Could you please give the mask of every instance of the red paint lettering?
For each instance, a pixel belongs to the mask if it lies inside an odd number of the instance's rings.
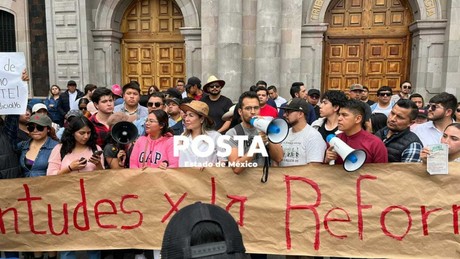
[[[117,226],[115,225],[105,225],[101,223],[100,218],[101,215],[115,215],[117,214],[117,210],[114,202],[108,199],[104,199],[97,201],[95,205],[94,206],[94,210],[95,218],[97,223],[100,228],[117,228]],[[102,213],[99,209],[99,206],[104,203],[106,203],[111,207],[111,211],[103,212]]]
[[[124,204],[125,200],[130,199],[138,199],[138,196],[136,195],[129,194],[122,196],[122,198],[120,204],[120,208],[123,213],[126,214],[132,214],[134,213],[139,215],[139,219],[138,222],[132,225],[122,226],[121,229],[126,230],[134,229],[139,227],[142,225],[143,219],[143,215],[140,211],[136,210],[133,210],[129,211],[125,209]]]
[[[48,224],[51,234],[57,236],[64,234],[68,235],[68,214],[67,203],[64,203],[63,206],[63,211],[64,225],[61,232],[56,232],[54,227],[52,213],[52,208],[50,204],[48,204],[48,213],[47,211],[48,217]]]
[[[374,180],[378,179],[377,178],[377,177],[369,175],[361,175],[357,180],[356,184],[356,188],[357,194],[356,192],[357,201],[358,221],[358,228],[359,236],[360,240],[363,240],[363,232],[364,226],[363,221],[362,210],[364,209],[368,209],[372,208],[372,205],[363,205],[362,202],[361,185],[361,181],[365,179]]]
[[[215,179],[213,176],[211,179],[211,204],[215,205],[216,197],[216,190]]]
[[[407,234],[410,230],[412,225],[412,219],[410,213],[410,212],[406,207],[402,206],[388,206],[381,214],[380,221],[382,232],[383,230],[384,234],[399,241],[401,241]],[[391,233],[388,230],[385,223],[386,215],[394,209],[399,209],[401,210],[407,215],[408,219],[408,225],[406,231],[403,235],[398,236]]]
[[[324,225],[325,229],[329,232],[329,234],[337,238],[342,239],[346,238],[348,236],[346,235],[337,235],[332,232],[329,227],[329,222],[351,222],[350,216],[349,215],[347,211],[342,208],[335,207],[337,208],[330,209],[326,214],[324,218]],[[335,211],[341,211],[345,213],[346,217],[346,219],[342,218],[329,218],[329,214]]]
[[[2,210],[0,207],[0,230],[2,234],[6,234],[6,231],[4,223],[4,218],[3,218],[5,214],[11,211],[13,213],[14,219],[14,225],[15,233],[18,234],[19,234],[18,220],[18,214],[17,209],[13,208],[9,208],[3,211]]]
[[[33,211],[32,206],[32,201],[42,200],[42,198],[40,197],[32,197],[30,194],[29,188],[27,184],[23,184],[23,186],[25,193],[26,196],[27,197],[18,199],[18,201],[25,201],[27,204],[28,211],[29,225],[31,232],[35,234],[46,234],[46,231],[39,231],[35,230],[34,221]]]
[[[78,204],[75,208],[73,215],[73,220],[75,228],[76,228],[81,231],[86,231],[90,229],[88,213],[87,206],[86,196],[84,184],[84,179],[80,179],[80,188],[81,192],[82,202],[78,203]],[[84,226],[80,226],[77,219],[80,208],[83,210],[83,214]]]
[[[227,195],[228,198],[232,199],[226,207],[226,211],[229,212],[230,208],[234,205],[232,204],[239,202],[240,204],[239,215],[239,219],[237,222],[240,226],[244,226],[244,220],[245,202],[247,201],[247,197],[243,196],[235,196]]]
[[[423,235],[426,236],[429,234],[428,229],[428,225],[427,223],[429,215],[434,212],[442,210],[441,208],[438,208],[431,210],[426,211],[426,206],[421,206],[422,221],[423,231]]]
[[[178,210],[178,206],[183,200],[187,195],[187,193],[184,193],[181,197],[177,202],[178,203],[174,203],[171,199],[167,193],[164,194],[164,195],[168,201],[171,206],[171,208],[163,217],[161,221],[163,223],[168,219],[171,214],[175,211],[177,212]]]
[[[315,217],[316,226],[315,227],[315,234],[314,249],[319,251],[320,241],[320,222],[318,213],[316,209],[321,203],[321,194],[319,186],[313,181],[309,179],[302,177],[297,177],[286,175],[285,177],[287,197],[285,222],[286,242],[286,246],[289,251],[292,245],[291,243],[290,224],[290,210],[311,210]],[[299,181],[304,182],[311,186],[316,192],[316,200],[314,204],[308,205],[292,205],[291,181]]]
[[[460,206],[456,205],[452,205],[453,219],[453,224],[454,232],[455,234],[459,234],[459,216]]]

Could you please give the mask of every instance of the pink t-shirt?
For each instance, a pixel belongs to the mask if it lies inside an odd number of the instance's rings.
[[[63,144],[59,144],[54,147],[51,153],[49,159],[49,163],[47,171],[47,175],[57,175],[59,171],[63,169],[68,167],[73,161],[78,160],[83,157],[89,160],[93,153],[91,148],[87,147],[83,152],[77,153],[73,152],[65,155],[61,162],[61,158],[60,151]],[[79,172],[92,171],[96,170],[96,165],[89,162],[85,165],[87,166],[81,170],[76,170],[71,172]],[[104,158],[101,153],[101,164],[104,168]],[[98,145],[96,150],[102,150]]]
[[[148,136],[143,136],[139,137],[134,146],[130,158],[130,168],[142,168],[144,165],[149,167],[158,168],[163,161],[167,161],[170,168],[177,168],[179,163],[179,158],[174,156],[174,144],[173,137],[170,133],[157,139],[153,140]]]

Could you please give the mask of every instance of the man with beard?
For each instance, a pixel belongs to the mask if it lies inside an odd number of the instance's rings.
[[[401,90],[399,94],[392,95],[391,100],[391,102],[395,103],[400,99],[408,99],[410,98],[410,94],[412,90],[412,85],[410,81],[404,81],[403,83],[402,81],[400,88]]]
[[[381,139],[387,148],[388,154],[388,162],[421,162],[420,153],[423,147],[421,142],[415,133],[410,131],[410,126],[415,120],[418,114],[418,109],[415,103],[406,99],[399,99],[390,112],[387,121],[387,126],[376,132],[375,135]]]
[[[225,114],[233,104],[231,100],[225,96],[221,95],[221,91],[225,84],[226,81],[217,79],[215,76],[211,75],[208,79],[207,83],[203,87],[204,91],[209,94],[204,96],[200,100],[205,103],[209,106],[209,112],[208,116],[212,118],[214,122],[214,129],[220,133],[223,134],[229,129],[231,121],[223,121],[222,118],[223,114]]]
[[[439,144],[444,131],[447,126],[453,122],[454,115],[457,107],[457,98],[453,95],[447,92],[443,92],[437,95],[436,95],[430,99],[428,106],[428,122],[421,124],[415,128],[414,133],[419,137],[422,142],[424,147],[433,144]]]
[[[266,147],[258,147],[261,148],[266,148],[271,160],[279,164],[283,157],[283,151],[281,145],[269,142],[266,134],[257,130],[258,129],[251,125],[250,120],[254,117],[259,116],[260,109],[260,105],[258,97],[256,93],[251,91],[246,91],[239,97],[238,108],[238,112],[241,118],[242,122],[234,127],[227,131],[226,135],[231,137],[228,144],[232,147],[231,153],[228,158],[229,162],[234,164],[257,163],[258,166],[262,166],[265,159],[260,153],[255,153],[251,156],[247,155],[252,141],[255,136],[261,136],[262,140]],[[238,143],[233,137],[237,135],[242,136],[248,136],[248,141],[245,141],[244,148],[244,156],[238,156]],[[233,172],[236,174],[242,173],[245,169],[245,167],[232,167]]]
[[[294,98],[284,107],[280,109],[285,109],[284,116],[290,127],[288,135],[285,140],[281,143],[284,153],[283,159],[280,163],[280,166],[287,166],[304,165],[313,162],[322,163],[323,161],[326,148],[326,144],[320,133],[308,124],[305,115],[308,114],[309,110],[307,102],[303,99],[299,98]]]

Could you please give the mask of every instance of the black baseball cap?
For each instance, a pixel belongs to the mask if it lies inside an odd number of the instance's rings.
[[[70,80],[67,82],[67,86],[72,85],[72,86],[76,86],[77,84],[74,80]]]
[[[294,111],[301,111],[307,114],[309,113],[309,109],[308,104],[305,99],[299,98],[294,98],[290,100],[285,107],[280,107],[280,109],[282,109]]]
[[[198,88],[202,89],[201,88],[201,80],[199,78],[192,76],[194,77],[190,77],[187,82],[186,87],[185,85],[186,89],[187,89],[195,85],[198,85]]]
[[[320,96],[320,91],[317,89],[310,89],[308,92],[308,96],[316,95]]]
[[[161,251],[161,255],[163,259],[189,258],[197,258],[214,255],[229,255],[237,253],[245,253],[245,249],[242,237],[237,224],[233,217],[224,209],[215,205],[198,202],[187,206],[178,211],[171,219],[166,228],[164,233]],[[192,234],[192,229],[199,223],[205,223],[210,222],[218,225],[222,231],[223,241],[200,244],[191,246]]]

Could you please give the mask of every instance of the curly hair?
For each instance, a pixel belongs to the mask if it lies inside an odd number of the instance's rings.
[[[74,135],[79,130],[86,126],[90,128],[91,134],[88,140],[85,145],[89,147],[94,151],[97,150],[96,143],[97,133],[93,124],[89,120],[89,119],[83,116],[77,116],[71,120],[68,127],[64,131],[61,140],[62,146],[60,151],[61,159],[66,155],[72,152],[76,145],[76,141]]]

